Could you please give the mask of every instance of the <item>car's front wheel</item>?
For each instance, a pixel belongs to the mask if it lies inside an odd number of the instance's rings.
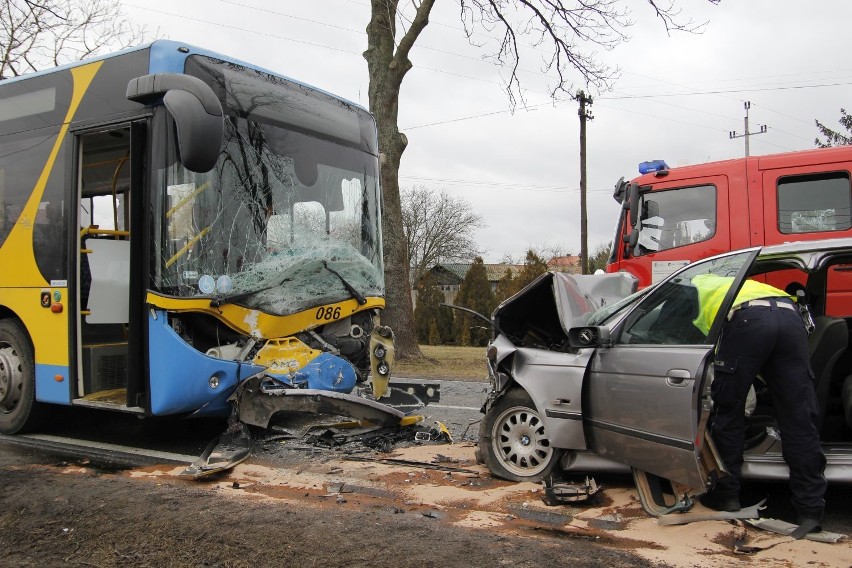
[[[495,476],[512,481],[538,482],[552,474],[558,463],[562,452],[552,447],[545,431],[544,421],[537,411],[530,397],[524,390],[516,388],[503,395],[489,410],[480,425],[479,450],[485,464]]]

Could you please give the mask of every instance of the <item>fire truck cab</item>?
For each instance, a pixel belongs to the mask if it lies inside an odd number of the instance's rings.
[[[761,245],[852,236],[852,186],[849,181],[852,170],[852,147],[838,147],[735,159],[669,169],[662,159],[640,164],[640,176],[627,183],[623,178],[616,184],[614,197],[622,206],[607,272],[627,271],[638,278],[640,288],[655,283],[690,262],[728,251]],[[851,264],[838,266],[828,273],[826,313],[852,313],[852,268]],[[790,290],[795,278],[780,271],[767,278],[770,284]]]

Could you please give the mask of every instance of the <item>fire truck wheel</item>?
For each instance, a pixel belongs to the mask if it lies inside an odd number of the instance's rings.
[[[561,451],[551,446],[545,431],[544,423],[528,394],[524,390],[517,388],[508,392],[491,407],[481,422],[480,429],[479,449],[484,462],[495,476],[512,481],[538,482],[550,476],[559,463]]]
[[[21,433],[36,428],[43,415],[43,405],[35,401],[35,378],[33,350],[28,336],[20,322],[14,319],[0,320],[0,432],[7,434]]]

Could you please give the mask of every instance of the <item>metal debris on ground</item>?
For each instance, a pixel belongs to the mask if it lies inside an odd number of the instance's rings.
[[[602,489],[593,478],[587,476],[584,483],[554,482],[553,478],[549,477],[542,481],[544,492],[542,500],[546,505],[551,506],[588,501],[593,497]]]
[[[226,470],[246,459],[251,454],[252,442],[248,425],[268,430],[269,435],[261,442],[268,443],[273,440],[298,442],[319,448],[337,449],[345,444],[380,452],[390,452],[397,443],[453,443],[449,431],[440,421],[430,428],[422,426],[423,416],[414,413],[426,404],[440,400],[440,385],[409,385],[402,389],[394,387],[384,389],[386,395],[379,402],[367,391],[356,389],[355,394],[314,389],[296,388],[262,372],[246,379],[228,399],[233,405],[234,414],[229,420],[228,430],[210,444],[202,455],[182,473],[196,478]]]
[[[658,524],[664,526],[683,525],[695,522],[713,520],[734,520],[739,519],[743,520],[754,519],[758,519],[760,515],[759,511],[764,509],[765,499],[754,505],[743,508],[735,512],[713,511],[704,512],[674,513],[658,517],[657,520]]]
[[[456,458],[451,458],[442,454],[436,454],[433,460],[434,463],[460,463],[460,460]]]
[[[197,478],[203,477],[227,470],[242,462],[249,457],[252,447],[252,440],[247,426],[231,417],[228,423],[228,428],[224,433],[210,443],[198,459],[188,466],[181,474]]]
[[[439,422],[435,422],[436,426],[430,427],[415,424],[389,427],[370,427],[351,429],[345,427],[327,428],[321,432],[309,434],[303,438],[304,443],[323,448],[339,448],[344,446],[359,445],[383,453],[388,453],[397,445],[407,443],[453,443],[446,426]]]
[[[348,461],[369,462],[373,462],[419,468],[470,474],[479,476],[479,472],[474,470],[426,462],[391,458],[377,458],[347,455],[344,459]]]
[[[791,536],[798,527],[794,524],[775,519],[767,518],[746,519],[745,522],[756,528],[787,536]],[[846,535],[839,533],[824,531],[804,534],[804,538],[813,541],[834,544],[846,539]]]

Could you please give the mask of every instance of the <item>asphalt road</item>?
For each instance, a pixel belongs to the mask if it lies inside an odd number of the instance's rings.
[[[13,437],[0,435],[0,465],[12,462],[48,462],[57,456],[78,457],[109,467],[133,466],[167,462],[188,464],[201,454],[209,443],[225,430],[225,419],[203,419],[183,420],[169,419],[141,420],[132,415],[78,408],[59,408],[54,420],[37,434]],[[415,381],[441,384],[441,401],[425,407],[423,412],[427,425],[437,420],[447,426],[455,442],[477,440],[481,406],[487,394],[488,384],[480,382],[450,381]],[[743,501],[749,504],[766,498],[770,506],[766,516],[778,518],[794,518],[785,483],[752,483],[745,484]],[[832,486],[827,496],[826,525],[836,531],[852,535],[852,492],[848,486]]]

